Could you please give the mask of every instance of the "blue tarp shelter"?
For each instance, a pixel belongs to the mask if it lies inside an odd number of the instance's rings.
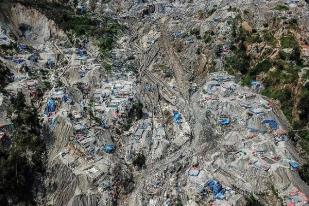
[[[87,55],[87,51],[86,50],[82,48],[78,48],[76,51],[76,54],[82,57],[83,56]]]
[[[290,160],[289,162],[290,166],[293,171],[297,171],[298,170],[300,166],[299,163],[293,160]]]
[[[207,182],[207,185],[212,192],[213,192],[215,199],[223,199],[224,197],[225,191],[220,183],[216,180],[212,179]]]
[[[218,122],[219,124],[223,126],[231,124],[230,123],[230,119],[228,118],[220,118]]]
[[[50,58],[48,58],[46,65],[50,68],[54,66],[55,64],[55,62]]]
[[[255,90],[261,89],[263,85],[262,84],[261,82],[254,80],[252,80],[251,83],[251,88]]]
[[[174,33],[174,37],[177,38],[183,37],[182,36],[182,32],[178,31]]]
[[[50,112],[55,112],[56,108],[56,104],[55,100],[51,99],[48,99],[47,106],[46,104],[45,114],[52,113]]]
[[[173,114],[173,121],[178,124],[180,124],[182,120],[182,116],[181,115],[178,111],[174,111]]]
[[[17,46],[20,51],[24,50],[28,48],[28,46],[24,44],[20,44]]]
[[[13,62],[19,64],[21,64],[25,62],[25,60],[20,58],[16,58],[18,59],[14,59]]]
[[[38,62],[39,57],[38,54],[34,53],[35,54],[31,54],[28,59],[29,60],[33,62]]]
[[[105,144],[104,146],[104,150],[105,152],[110,154],[114,152],[115,150],[115,145],[113,144]]]
[[[262,121],[262,124],[267,124],[274,130],[278,129],[278,125],[276,121],[272,119],[266,119]]]

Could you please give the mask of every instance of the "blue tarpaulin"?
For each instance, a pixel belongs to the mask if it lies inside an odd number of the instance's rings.
[[[251,88],[255,90],[261,89],[262,87],[262,83],[259,82],[255,80],[252,80],[251,83]]]
[[[50,112],[55,112],[56,108],[56,102],[52,99],[48,99],[47,105],[45,110],[45,114],[52,113]]]
[[[174,33],[174,37],[176,38],[180,38],[182,36],[182,32],[178,31]]]
[[[87,55],[87,51],[86,50],[82,48],[80,50],[79,47],[76,51],[76,54],[82,57],[83,56]]]
[[[19,64],[21,64],[25,62],[25,60],[20,58],[16,58],[18,59],[13,59],[13,62]]]
[[[55,65],[54,61],[50,58],[48,58],[47,63],[46,63],[49,68],[53,67]]]
[[[293,171],[297,171],[298,170],[300,166],[299,163],[293,160],[290,160],[289,163],[291,167],[291,168]]]
[[[278,125],[276,121],[272,119],[266,119],[262,121],[262,124],[267,124],[274,130],[278,129]]]
[[[28,48],[27,45],[23,44],[19,44],[18,46],[17,44],[18,49],[20,52]]]
[[[218,122],[220,125],[229,125],[230,123],[230,119],[228,118],[220,118]]]
[[[28,59],[29,60],[33,62],[38,62],[39,57],[38,54],[31,54]]]
[[[108,129],[109,127],[107,123],[106,122],[102,122],[101,127],[105,129]]]
[[[213,193],[215,197],[215,199],[223,199],[224,197],[225,191],[220,183],[216,180],[212,179],[211,181],[210,179],[207,183],[207,185],[209,188]]]
[[[181,114],[177,111],[174,111],[173,114],[173,121],[178,124],[180,124],[182,119],[182,118]]]
[[[108,144],[104,145],[104,150],[105,152],[111,154],[109,153],[113,153],[115,149],[115,145],[111,144]]]

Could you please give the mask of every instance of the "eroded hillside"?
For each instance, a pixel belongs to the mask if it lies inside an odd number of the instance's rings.
[[[1,159],[2,177],[0,201],[1,205],[67,205],[71,206],[122,205],[307,205],[309,192],[308,179],[308,114],[309,12],[308,3],[302,0],[286,1],[231,1],[167,0],[155,1],[139,0],[121,1],[91,0],[87,1],[53,0],[45,1],[17,0],[1,2],[0,23],[0,69]],[[16,194],[14,188],[20,188]]]

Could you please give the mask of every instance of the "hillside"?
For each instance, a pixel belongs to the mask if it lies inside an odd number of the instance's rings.
[[[219,0],[113,0],[2,0],[0,6],[0,182],[0,205],[53,205],[58,206],[135,205],[190,205],[309,205],[309,112],[309,3],[304,0],[235,0],[229,1]]]

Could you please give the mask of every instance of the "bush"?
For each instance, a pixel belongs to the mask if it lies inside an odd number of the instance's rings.
[[[212,37],[211,32],[207,31],[204,33],[203,40],[206,44],[207,44],[211,42],[212,41]]]
[[[44,158],[45,158],[44,154],[46,150],[44,141],[40,138],[40,128],[36,109],[25,105],[25,99],[22,93],[20,91],[16,97],[11,100],[12,104],[11,103],[12,110],[16,112],[17,118],[13,121],[15,129],[13,133],[10,137],[11,141],[11,146],[6,150],[0,150],[0,178],[1,182],[0,187],[0,205],[8,205],[9,200],[13,202],[10,205],[35,205],[35,196],[34,191],[38,191],[43,184],[40,179],[45,175]]]
[[[298,106],[300,113],[300,120],[305,123],[308,123],[309,121],[309,90],[308,88],[304,88],[301,93],[299,99],[300,97],[300,102]]]
[[[303,165],[300,169],[299,174],[302,180],[308,184],[309,184],[309,164],[307,164]]]
[[[190,30],[190,35],[200,36],[200,29],[198,28],[194,28]]]
[[[7,67],[0,61],[0,92],[10,81],[10,77],[13,75]]]
[[[298,45],[296,45],[293,49],[292,54],[291,52],[290,60],[295,62],[297,65],[301,65],[302,63],[301,57],[301,53],[300,49]]]
[[[263,206],[252,194],[251,196],[246,198],[247,204],[246,202],[246,206]]]
[[[296,18],[292,18],[291,21],[290,19],[288,23],[291,28],[296,29],[298,28],[298,19]]]
[[[139,167],[137,168],[141,168],[145,166],[146,161],[146,157],[141,153],[137,153],[134,158],[132,163],[134,164],[132,165]]]

